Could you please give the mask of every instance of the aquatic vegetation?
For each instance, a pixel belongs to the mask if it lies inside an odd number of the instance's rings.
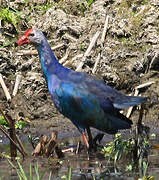
[[[155,176],[142,176],[144,177],[137,179],[140,180],[155,180],[154,177]]]
[[[132,150],[135,143],[133,139],[126,140],[122,138],[121,134],[116,134],[115,137],[114,141],[110,142],[107,147],[106,145],[102,150],[104,153],[105,157],[108,157],[110,161],[111,160],[114,160],[114,165],[116,166],[118,160],[120,160],[120,159],[124,153],[127,154],[133,153],[132,152]]]
[[[61,177],[61,179],[70,180],[71,180],[72,172],[72,170],[70,166],[69,169],[68,175],[65,175]]]
[[[117,162],[118,164],[119,160],[125,156],[127,156],[128,162],[126,162],[127,166],[126,164],[125,170],[130,172],[134,171],[138,171],[141,178],[142,177],[146,177],[147,172],[149,163],[148,164],[148,159],[147,159],[149,151],[151,146],[149,140],[149,138],[145,132],[147,130],[143,129],[146,127],[141,127],[143,128],[142,131],[144,133],[140,134],[140,133],[136,135],[136,136],[129,139],[125,139],[120,135],[122,134],[116,134],[114,140],[115,141],[110,142],[107,146],[102,149],[103,152],[105,156],[109,158],[109,160],[113,160],[114,164],[114,167],[117,167]]]
[[[29,175],[26,175],[28,174],[24,171],[23,167],[17,159],[17,162],[18,168],[9,160],[8,159],[9,164],[14,168],[15,168],[16,171],[18,176],[19,180],[36,180],[34,179],[38,180],[42,180],[44,179],[46,180],[46,177],[44,177],[45,173],[45,170],[44,172],[40,172],[42,171],[40,170],[37,162],[36,167],[35,165],[33,169],[33,167],[31,163],[30,162]],[[48,179],[49,180],[51,180],[52,173],[50,172]],[[33,171],[35,171],[34,175],[35,173],[36,175],[36,179],[33,175]]]

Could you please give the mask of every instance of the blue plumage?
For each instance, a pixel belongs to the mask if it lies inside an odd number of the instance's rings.
[[[82,72],[76,72],[70,69],[63,67],[57,60],[47,41],[42,33],[39,30],[33,29],[27,31],[23,37],[18,42],[19,45],[25,44],[24,39],[34,44],[38,51],[42,68],[48,87],[49,91],[54,103],[57,108],[62,114],[70,119],[79,130],[82,133],[91,126],[105,132],[112,134],[116,133],[119,129],[126,129],[131,127],[132,121],[127,118],[119,112],[120,109],[124,109],[130,106],[135,106],[142,103],[146,101],[146,98],[142,97],[127,96],[112,88],[104,84],[103,81],[97,79]],[[34,36],[29,36],[30,34],[34,34]]]

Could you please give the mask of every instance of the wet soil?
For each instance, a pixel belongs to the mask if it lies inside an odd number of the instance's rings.
[[[97,179],[102,180],[100,179],[109,180],[107,179],[116,180],[135,180],[141,177],[140,172],[130,171],[130,172],[126,170],[127,165],[129,165],[129,160],[124,158],[124,157],[118,162],[116,166],[114,166],[114,162],[104,157],[103,153],[100,152],[96,153],[91,153],[89,156],[84,149],[83,151],[76,155],[74,152],[69,152],[65,153],[65,157],[60,160],[61,164],[57,165],[57,162],[59,162],[59,159],[53,158],[49,158],[37,157],[35,158],[30,155],[24,160],[19,160],[24,169],[26,174],[29,176],[29,167],[31,163],[33,168],[38,164],[40,174],[45,172],[44,179],[48,179],[50,172],[52,173],[52,180],[56,179],[59,180],[64,176],[68,176],[70,167],[71,169],[71,179],[75,180],[92,179]],[[159,179],[159,171],[158,169],[159,165],[158,161],[159,149],[152,149],[149,155],[149,166],[147,172],[148,175],[154,177],[154,179]],[[1,179],[6,180],[18,179],[18,177],[15,169],[11,167],[7,161],[2,159],[0,165],[0,174]],[[76,143],[80,139],[76,138],[65,138],[61,141],[69,144]],[[151,145],[158,143],[159,136],[154,139],[151,139]],[[26,142],[25,147],[28,152],[32,151],[31,146]],[[7,146],[3,146],[6,152]],[[36,177],[34,170],[33,171],[33,176]]]
[[[158,4],[153,0],[144,2],[136,1],[130,2],[125,0],[119,1],[105,1],[101,0],[95,1],[90,7],[86,7],[85,0],[83,5],[77,0],[73,0],[66,3],[61,0],[56,3],[51,1],[48,7],[44,10],[39,9],[39,6],[43,7],[46,6],[46,1],[41,1],[32,3],[32,9],[29,9],[31,4],[17,1],[12,3],[6,4],[2,1],[2,7],[8,6],[19,11],[23,11],[23,14],[17,23],[17,30],[12,23],[8,23],[2,19],[1,35],[0,62],[0,71],[11,94],[12,92],[17,72],[22,74],[22,79],[17,96],[12,99],[11,105],[7,105],[5,95],[0,87],[0,102],[4,110],[9,112],[14,119],[27,118],[38,128],[39,125],[45,128],[43,124],[44,118],[46,123],[54,123],[50,126],[56,126],[57,118],[59,121],[58,128],[62,128],[60,124],[64,124],[64,129],[67,130],[66,125],[73,128],[70,122],[59,114],[54,107],[48,92],[45,81],[42,74],[38,56],[30,52],[35,48],[31,46],[21,47],[17,47],[13,44],[6,47],[4,45],[14,39],[15,41],[22,32],[30,27],[34,27],[38,28],[44,32],[52,47],[63,44],[60,48],[55,49],[55,54],[59,60],[67,55],[67,57],[63,63],[67,66],[73,69],[77,68],[81,60],[77,55],[84,54],[92,38],[96,31],[101,32],[96,44],[87,58],[81,70],[98,77],[103,80],[108,84],[127,94],[132,93],[135,86],[151,81],[156,82],[150,86],[140,90],[140,95],[149,97],[149,101],[146,105],[144,123],[155,129],[158,124],[158,96],[159,92],[158,83],[158,59],[159,55],[158,50]],[[102,49],[100,46],[100,40],[104,25],[105,19],[108,14],[109,18],[108,28],[105,40]],[[100,51],[101,51],[101,57],[94,75],[92,72],[93,67]],[[136,122],[138,118],[137,112],[132,115],[133,122]],[[29,50],[27,55],[24,53]]]
[[[97,31],[101,32],[98,41],[87,58],[81,70],[103,79],[106,83],[127,94],[134,92],[134,87],[143,83],[154,81],[154,84],[140,90],[140,95],[150,97],[145,106],[143,121],[144,125],[150,126],[150,131],[158,134],[159,130],[159,123],[158,119],[159,115],[159,106],[158,102],[159,98],[159,74],[158,70],[159,64],[159,32],[158,34],[159,26],[159,6],[158,2],[153,0],[147,1],[140,1],[136,0],[132,2],[124,0],[117,1],[107,0],[106,1],[100,0],[95,1],[90,7],[77,0],[72,0],[67,3],[61,0],[55,2],[51,1],[50,7],[42,10],[38,7],[44,7],[47,1],[41,1],[29,3],[18,1],[7,3],[3,0],[1,4],[4,8],[9,6],[11,10],[24,11],[17,23],[17,28],[11,23],[1,20],[0,35],[0,71],[8,88],[10,93],[12,94],[16,76],[19,72],[22,76],[22,79],[17,96],[13,97],[11,103],[8,103],[1,87],[0,88],[0,105],[3,110],[16,120],[22,120],[29,121],[29,125],[19,132],[24,142],[26,142],[28,134],[32,134],[32,136],[40,136],[43,134],[50,135],[53,130],[57,130],[59,135],[59,139],[73,137],[70,141],[74,142],[74,138],[79,137],[79,132],[69,120],[61,115],[55,108],[48,92],[44,77],[43,77],[39,60],[37,54],[32,54],[30,51],[35,49],[31,46],[21,47],[16,47],[14,43],[6,46],[11,40],[16,41],[19,36],[27,29],[31,27],[36,27],[44,32],[52,47],[60,44],[64,44],[53,51],[60,61],[65,55],[69,54],[62,64],[75,70],[78,66],[81,60],[77,55],[83,55],[88,47],[93,36]],[[105,19],[108,14],[109,18],[108,29],[102,49],[100,45],[101,37],[104,25]],[[95,73],[93,74],[92,71],[99,52],[102,52],[100,60]],[[135,108],[131,118],[136,125],[139,115],[139,111]],[[106,135],[102,141],[105,142],[112,140],[112,136]],[[0,131],[1,138],[6,145],[8,141]],[[76,161],[77,156],[72,156],[72,162]],[[93,129],[94,136],[98,132]],[[30,50],[29,52],[26,56],[26,50]],[[68,171],[65,168],[64,172]]]

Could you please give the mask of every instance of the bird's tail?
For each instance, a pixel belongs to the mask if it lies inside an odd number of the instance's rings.
[[[117,117],[116,115],[107,115],[107,119],[108,117],[110,124],[111,122],[110,128],[111,126],[111,132],[113,129],[113,131],[115,130],[116,131],[124,129],[128,129],[131,128],[132,123],[133,125],[132,121],[122,114],[118,113]]]
[[[136,106],[143,103],[147,101],[147,98],[145,97],[131,96],[122,96],[124,97],[120,97],[120,99],[115,99],[114,103],[113,104],[115,108],[122,109],[128,108],[130,106]]]
[[[131,128],[132,123],[133,125],[132,121],[122,114],[118,112],[114,113],[111,114],[105,113],[105,118],[102,122],[102,123],[98,121],[99,122],[96,122],[95,128],[96,128],[109,134],[114,134],[118,132],[118,130],[124,129],[128,129]]]

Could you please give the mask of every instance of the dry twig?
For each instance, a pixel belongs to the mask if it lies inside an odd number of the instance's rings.
[[[37,50],[23,50],[18,52],[15,54],[21,56],[30,55],[37,55],[38,54]],[[64,47],[64,45],[66,44],[63,43],[59,44],[56,46],[51,47],[52,50],[56,50],[56,49]]]
[[[66,52],[65,56],[60,59],[59,62],[59,63],[63,64],[66,60],[67,59],[70,52],[70,49],[67,49]]]
[[[15,96],[17,94],[19,86],[22,76],[21,74],[17,74],[15,83],[13,91],[13,94],[11,95]]]
[[[23,152],[26,156],[28,155],[20,139],[19,138],[19,137],[16,133],[16,140],[18,143]]]
[[[108,28],[109,16],[107,14],[105,21],[104,28],[102,33],[101,42],[102,46],[104,44],[105,38]]]
[[[139,89],[147,87],[155,83],[156,82],[153,81],[149,82],[139,85],[134,88],[135,89],[135,93],[132,95],[137,96],[138,96],[139,92]],[[133,106],[131,106],[130,108],[129,106],[126,117],[129,118],[131,115],[133,108]]]
[[[82,58],[83,56],[83,54],[79,54],[77,55],[70,60],[71,61],[65,61],[67,62],[63,63],[64,66],[68,66],[69,65],[75,60],[79,58]]]
[[[2,75],[0,73],[0,83],[2,87],[6,97],[9,102],[11,99],[10,93],[9,92],[7,88],[3,79]]]
[[[4,117],[10,127],[10,121],[7,116],[6,116],[1,108],[0,109],[0,114]]]
[[[95,44],[100,34],[100,33],[98,30],[93,37],[90,43],[88,48],[84,54],[84,55],[81,61],[76,69],[76,71],[81,71],[82,69],[82,67],[87,57]]]
[[[71,35],[67,33],[64,33],[66,34],[62,37],[68,39],[74,42],[78,41],[77,40],[76,38]]]
[[[155,81],[151,81],[137,86],[136,85],[135,89],[139,89],[150,86],[151,85],[155,83]]]
[[[95,63],[93,68],[92,71],[93,74],[96,72],[97,66],[100,60],[101,54],[102,53],[98,53],[98,56]]]
[[[108,29],[108,25],[109,17],[107,14],[106,18],[103,30],[101,40],[100,47],[101,49],[99,53],[98,52],[98,56],[95,63],[93,68],[92,71],[93,74],[96,72],[97,66],[100,60],[101,56],[102,49],[104,45],[105,37]]]
[[[133,108],[133,106],[131,106],[130,108],[129,106],[126,117],[129,118],[131,115]],[[135,93],[133,94],[134,96],[138,96],[139,92],[138,89],[135,89]]]
[[[159,53],[157,52],[152,59],[148,68],[148,70],[150,70],[156,62],[157,60],[158,62]]]

